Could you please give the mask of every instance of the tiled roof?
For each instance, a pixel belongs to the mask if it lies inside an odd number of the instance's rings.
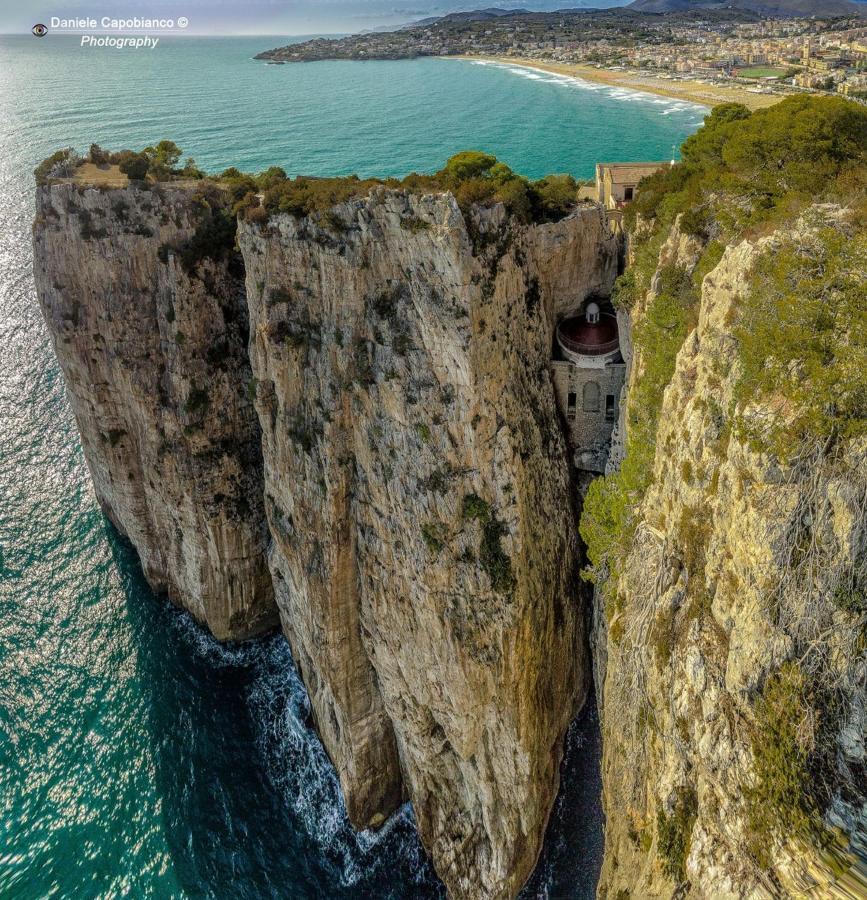
[[[643,178],[662,168],[669,166],[671,162],[651,162],[644,163],[600,164],[601,168],[610,170],[612,182],[621,183],[636,184]]]

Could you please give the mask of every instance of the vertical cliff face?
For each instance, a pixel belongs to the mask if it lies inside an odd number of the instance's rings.
[[[264,522],[259,426],[246,388],[251,376],[247,352],[248,317],[243,282],[228,259],[202,259],[189,272],[169,246],[181,246],[194,236],[206,210],[188,188],[96,190],[64,183],[40,189],[34,235],[36,288],[66,382],[98,500],[116,527],[136,545],[148,583],[170,596],[221,639],[250,637],[276,624],[276,610],[266,559],[268,535]]]
[[[251,316],[251,352],[263,438],[266,506],[274,541],[270,559],[283,625],[308,686],[322,737],[340,773],[350,812],[357,823],[380,822],[406,790],[436,867],[454,896],[511,897],[532,870],[556,788],[563,731],[587,691],[588,675],[575,573],[576,551],[567,454],[554,403],[549,368],[555,317],[593,293],[611,288],[616,251],[595,209],[554,225],[521,229],[496,210],[475,217],[472,239],[453,199],[384,192],[334,209],[326,223],[277,216],[264,228],[242,223],[238,239],[245,259]]]
[[[64,183],[41,189],[35,233],[37,287],[68,387],[98,498],[113,522],[135,543],[148,579],[224,639],[248,637],[279,619],[309,691],[319,731],[339,774],[352,822],[375,827],[407,796],[412,800],[421,835],[453,897],[512,897],[535,863],[557,786],[563,734],[589,688],[584,615],[578,587],[573,487],[549,372],[555,322],[591,294],[607,294],[615,277],[617,248],[598,210],[588,208],[552,225],[520,226],[498,206],[464,217],[452,197],[381,190],[313,218],[274,216],[265,224],[239,223],[240,261],[226,242],[220,196],[197,185],[101,190]]]
[[[760,261],[792,248],[815,268],[823,266],[819,240],[853,240],[844,213],[825,209],[814,214],[821,220],[729,248],[702,282],[698,322],[678,352],[675,370],[664,395],[650,479],[627,555],[600,589],[596,636],[604,744],[603,775],[607,819],[605,861],[599,893],[607,897],[855,897],[867,891],[865,745],[864,565],[867,548],[867,450],[862,439],[820,441],[787,460],[754,445],[744,428],[792,418],[792,406],[781,393],[764,400],[744,400],[738,330],[745,299],[761,286]],[[675,227],[660,251],[660,270],[635,314],[638,329],[672,265],[691,272],[703,248]],[[651,362],[639,353],[633,363],[628,393],[635,399]]]

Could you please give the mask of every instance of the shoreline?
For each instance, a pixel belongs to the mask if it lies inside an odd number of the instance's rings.
[[[752,93],[742,87],[732,87],[717,85],[707,85],[695,80],[668,80],[653,76],[644,76],[628,72],[622,72],[571,63],[551,63],[520,57],[504,57],[461,55],[441,58],[497,63],[504,65],[514,65],[554,74],[563,75],[616,88],[622,88],[697,104],[708,108],[727,102],[741,103],[751,110],[769,107],[783,100],[786,95],[776,94],[771,95]]]

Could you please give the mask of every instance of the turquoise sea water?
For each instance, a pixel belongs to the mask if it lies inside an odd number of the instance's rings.
[[[310,725],[308,705],[285,643],[279,636],[242,647],[221,647],[144,584],[134,552],[107,525],[94,500],[63,385],[37,306],[31,277],[32,168],[61,145],[138,146],[171,137],[206,168],[284,166],[290,173],[388,175],[439,168],[450,154],[469,147],[491,151],[528,177],[559,170],[590,177],[596,160],[661,159],[701,122],[700,107],[506,67],[440,60],[271,66],[251,61],[252,54],[281,42],[265,39],[166,39],[153,51],[82,50],[73,38],[0,37],[0,897],[414,898],[443,896],[416,837],[409,807],[378,834],[353,834],[345,819],[335,777]],[[600,859],[598,732],[591,708],[571,729],[562,787],[539,868],[526,897],[590,898]]]

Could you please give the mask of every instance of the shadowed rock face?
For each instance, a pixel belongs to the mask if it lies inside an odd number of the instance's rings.
[[[267,564],[281,622],[311,697],[318,729],[339,774],[352,822],[376,827],[407,796],[412,800],[422,838],[453,897],[514,897],[534,865],[556,790],[564,730],[586,696],[590,675],[576,568],[575,517],[567,454],[551,387],[549,364],[555,320],[589,296],[611,290],[617,250],[597,210],[584,210],[557,224],[524,227],[506,219],[501,207],[474,213],[468,226],[450,195],[422,196],[387,190],[334,208],[325,222],[277,215],[265,226],[240,223],[238,241],[246,274],[246,297],[225,264],[206,260],[191,281],[173,254],[157,259],[159,245],[175,241],[173,216],[179,216],[181,238],[193,233],[195,216],[180,190],[157,195],[126,189],[101,194],[60,185],[42,190],[36,240],[40,295],[70,390],[97,491],[104,506],[139,548],[146,571],[203,621],[212,624],[203,590],[177,590],[190,563],[164,550],[149,499],[127,485],[128,460],[149,459],[167,418],[179,421],[186,470],[159,508],[188,510],[183,548],[195,539],[221,553],[201,519],[208,495],[196,479],[224,484],[226,459],[211,454],[208,469],[186,429],[191,384],[208,386],[209,404],[193,422],[229,447],[244,424],[253,430],[238,445],[248,447],[249,515],[226,515],[229,492],[212,498],[214,514],[259,536],[256,561]],[[249,356],[238,350],[230,367],[208,369],[216,312],[231,292],[249,312]],[[104,204],[109,236],[82,240],[74,207]],[[168,378],[169,400],[143,388],[180,354],[188,361],[178,384]],[[147,225],[158,235],[114,236],[121,226],[109,205],[120,200],[133,207],[127,228]],[[113,415],[136,440],[127,457],[101,436],[115,428]],[[169,295],[182,311],[169,327],[162,309]],[[66,317],[75,301],[88,310],[74,327]],[[171,445],[161,465],[178,467],[181,451]],[[262,435],[250,420],[247,396],[254,396]],[[233,578],[254,596],[247,570]],[[98,332],[108,346],[94,351]],[[178,349],[175,331],[189,335]]]
[[[246,392],[251,373],[246,349],[248,320],[243,281],[226,261],[205,260],[194,275],[187,272],[176,257],[160,259],[160,246],[186,241],[194,232],[200,211],[188,190],[80,190],[68,183],[40,189],[34,234],[36,283],[39,299],[65,379],[98,500],[115,526],[132,541],[139,553],[145,575],[154,590],[164,591],[221,639],[244,639],[276,625],[276,609],[266,559],[268,533],[264,523],[260,435],[255,413]]]

